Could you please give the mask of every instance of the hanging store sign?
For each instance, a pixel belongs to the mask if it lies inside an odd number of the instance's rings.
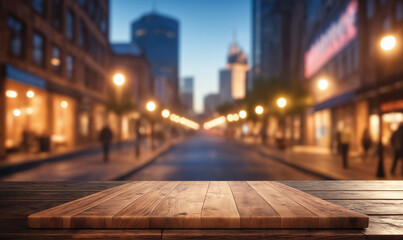
[[[334,23],[330,24],[330,27],[325,30],[325,32],[318,37],[305,54],[305,67],[304,72],[306,78],[310,78],[313,75],[341,50],[356,37],[357,33],[356,19],[358,8],[358,4],[357,0],[352,0],[347,6],[345,11],[341,15]]]

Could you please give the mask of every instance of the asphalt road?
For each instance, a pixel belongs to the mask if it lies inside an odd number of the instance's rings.
[[[320,179],[320,177],[303,172],[260,154],[250,146],[234,141],[229,141],[221,137],[198,134],[187,139],[182,143],[174,147],[160,156],[150,164],[127,178],[130,180],[175,180],[198,181],[208,180],[212,181],[229,180],[307,180]]]

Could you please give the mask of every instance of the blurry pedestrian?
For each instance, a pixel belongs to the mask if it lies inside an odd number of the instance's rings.
[[[365,128],[363,133],[361,141],[364,152],[363,159],[365,160],[367,156],[369,150],[372,144],[371,136],[368,128]]]
[[[348,166],[348,156],[350,140],[350,131],[348,128],[344,128],[340,133],[340,147],[343,163],[343,168],[347,168]]]
[[[103,159],[106,164],[108,162],[110,141],[111,143],[113,136],[111,129],[108,125],[105,125],[100,132],[99,136],[99,140],[102,144],[103,152]]]
[[[341,131],[339,130],[337,130],[336,135],[336,155],[342,154],[341,153]]]
[[[399,127],[392,135],[391,140],[391,144],[393,148],[394,152],[394,157],[393,164],[391,169],[391,173],[394,174],[397,164],[400,158],[402,161],[402,173],[401,173],[403,176],[403,123],[401,123]]]

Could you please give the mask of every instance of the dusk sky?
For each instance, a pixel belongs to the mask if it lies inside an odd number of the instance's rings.
[[[111,42],[124,42],[130,40],[130,25],[132,21],[137,20],[141,15],[151,12],[155,4],[157,12],[177,19],[180,23],[180,52],[179,75],[180,79],[187,76],[193,76],[195,79],[195,110],[199,112],[203,110],[203,97],[207,94],[213,92],[218,92],[218,73],[219,69],[224,68],[229,47],[233,39],[234,31],[236,31],[236,38],[239,44],[249,56],[250,51],[251,21],[251,0],[132,0],[111,0],[110,33],[110,38]]]

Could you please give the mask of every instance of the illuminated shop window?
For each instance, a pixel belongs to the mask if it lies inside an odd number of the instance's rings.
[[[53,71],[60,73],[61,71],[61,51],[59,47],[55,46],[53,46],[52,50],[52,54],[51,63]]]

